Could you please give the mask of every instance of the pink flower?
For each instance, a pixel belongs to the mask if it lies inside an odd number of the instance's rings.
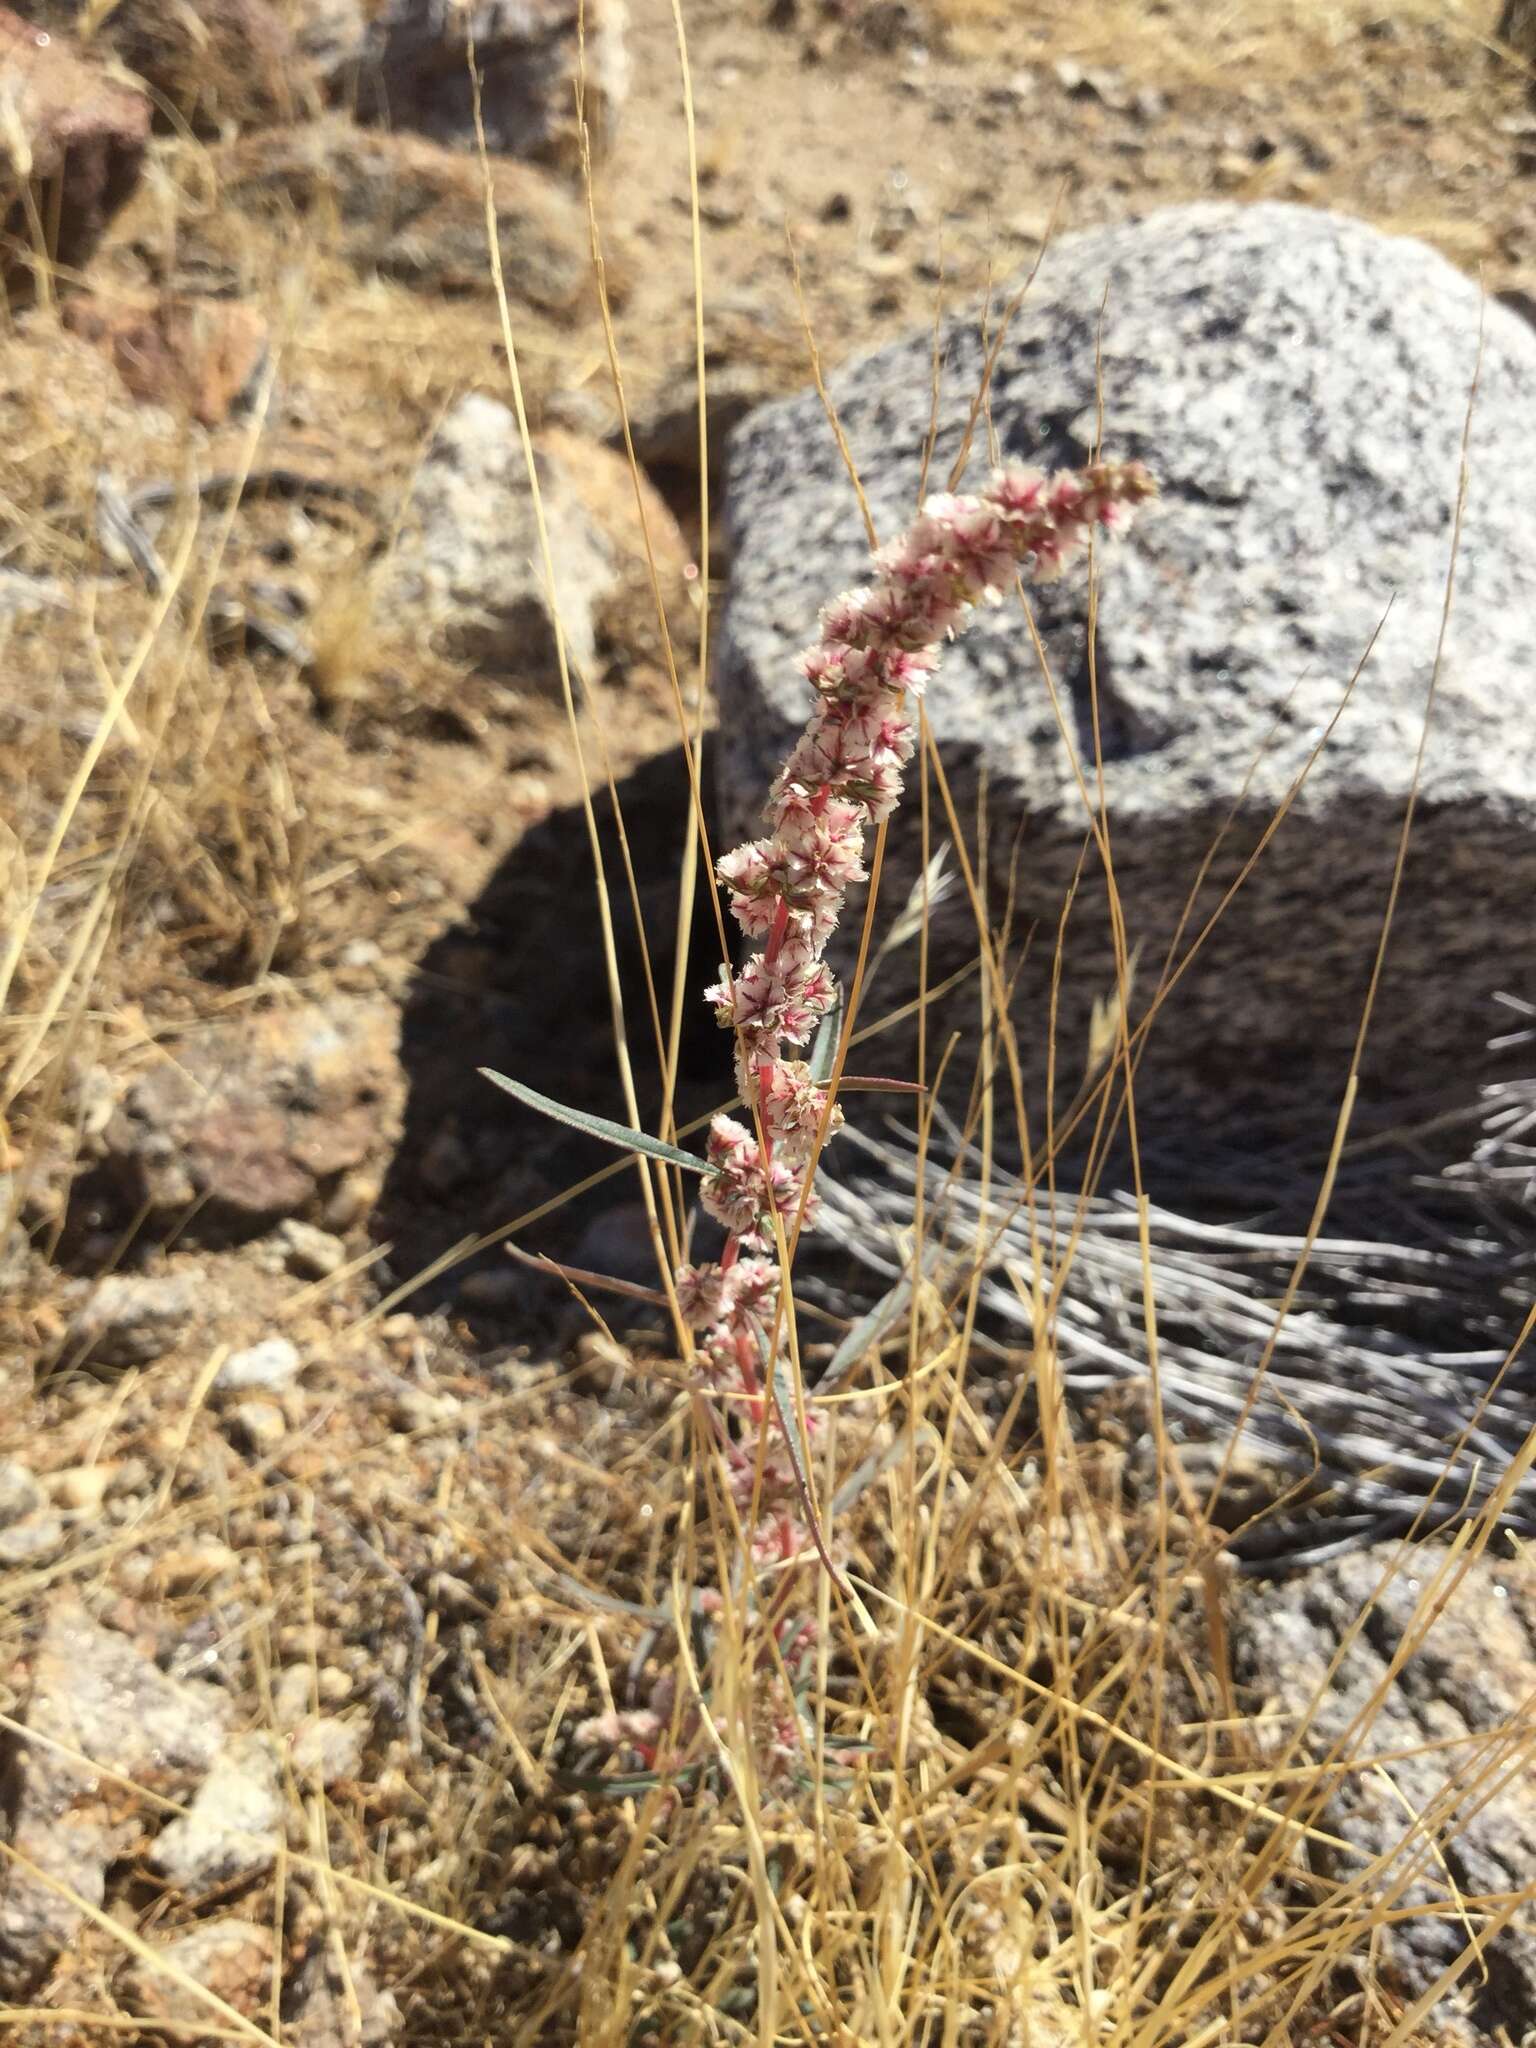
[[[685,1322],[694,1330],[705,1330],[720,1319],[726,1307],[726,1275],[718,1264],[691,1265],[685,1264],[677,1269],[674,1283],[680,1312]]]

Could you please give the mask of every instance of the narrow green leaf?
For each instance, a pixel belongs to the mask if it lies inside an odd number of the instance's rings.
[[[490,1069],[480,1068],[482,1076],[527,1106],[546,1116],[623,1150],[643,1153],[664,1163],[703,1174],[707,1170],[705,1162],[693,1154],[608,1119],[561,1104],[530,1087]]]
[[[584,1772],[557,1767],[550,1775],[564,1789],[592,1796],[636,1797],[654,1789],[662,1783],[687,1784],[702,1776],[704,1764],[690,1764],[669,1772],[647,1771],[608,1776],[599,1772]]]
[[[898,1281],[843,1338],[813,1390],[818,1394],[826,1394],[841,1384],[868,1353],[897,1322],[909,1306],[912,1296],[912,1280],[909,1273]]]

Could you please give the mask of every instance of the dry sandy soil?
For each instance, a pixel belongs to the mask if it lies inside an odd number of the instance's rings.
[[[639,1363],[492,1241],[602,1163],[487,1102],[471,1070],[484,1058],[611,1112],[620,1108],[573,739],[561,703],[433,651],[387,599],[386,559],[441,417],[467,391],[509,395],[500,321],[482,270],[421,287],[357,258],[342,207],[273,211],[267,139],[166,131],[84,280],[105,301],[150,287],[230,295],[257,309],[271,342],[254,414],[200,426],[176,399],[137,405],[101,349],[19,302],[0,341],[0,525],[5,569],[55,582],[61,601],[4,625],[0,853],[11,963],[0,1226],[0,1449],[44,1484],[0,1575],[0,1713],[24,1712],[44,1620],[74,1594],[165,1671],[222,1688],[241,1726],[284,1727],[279,1678],[298,1667],[364,1749],[333,1781],[284,1757],[292,1861],[190,1897],[146,1867],[143,1812],[114,1849],[105,1903],[28,2002],[78,2016],[45,2032],[133,2035],[136,1953],[222,1914],[275,1931],[280,1969],[237,2008],[264,2028],[289,2019],[300,1963],[332,1945],[395,1995],[395,2019],[340,1996],[309,2040],[755,2039],[756,1909],[766,1885],[800,1901],[779,1938],[821,1923],[816,1828],[862,1912],[882,1899],[885,1822],[785,1811],[763,1845],[726,1816],[688,1830],[649,1788],[588,1799],[576,1729],[667,1663],[675,1559],[700,1560],[688,1403],[664,1354]],[[1015,278],[1049,234],[1207,194],[1328,205],[1426,238],[1498,292],[1536,303],[1536,128],[1520,70],[1492,47],[1490,7],[1037,0],[686,0],[707,353],[719,424],[835,362]],[[1049,1538],[978,1441],[959,1448],[943,1626],[972,1647],[915,1685],[901,1742],[928,1804],[890,1823],[955,1927],[951,1950],[912,1907],[934,2001],[900,2038],[933,2039],[1023,1924],[1004,1866],[1005,1816],[1054,1839],[1091,1811],[1092,1929],[1116,2021],[1147,2041],[1199,2037],[1230,1997],[1231,2039],[1384,2040],[1407,2000],[1343,1961],[1370,1933],[1341,1908],[1296,2015],[1265,2007],[1292,1893],[1178,1892],[1244,1838],[1221,1792],[1154,1811],[1148,1784],[1242,1778],[1257,1751],[1223,1654],[1230,1585],[1135,1467],[1143,1410],[1101,1413]],[[613,338],[638,450],[677,522],[669,558],[685,690],[730,560],[717,516],[706,561],[692,404],[695,313],[687,127],[674,19],[660,0],[632,0],[632,86],[591,186],[614,302]],[[644,968],[603,779],[619,786],[644,923],[663,946],[687,815],[671,687],[642,578],[610,632],[579,724],[621,905],[618,944],[637,1016]],[[249,1103],[197,1142],[293,1160],[334,1117],[349,1131],[261,1230],[151,1193],[164,1159],[132,1150],[158,1115],[180,1145],[194,1111],[163,1108],[164,1073],[291,1063],[283,1018],[352,1017],[329,1095],[257,1142]],[[609,347],[590,291],[555,311],[511,280],[511,313],[533,426],[603,442],[619,431]],[[187,567],[164,603],[101,537],[97,477],[125,492],[249,469],[273,483],[156,535]],[[166,1343],[125,1364],[87,1355],[79,1314],[106,1272],[185,1288]],[[622,1180],[536,1213],[524,1240],[586,1267],[644,1269]],[[979,1993],[959,2039],[1074,2039],[1087,1991],[1063,1966],[1042,1976],[1013,2035]],[[229,1354],[276,1335],[298,1346],[302,1375],[240,1409],[214,1383]],[[1098,1718],[1023,1736],[1014,1670],[1073,1687]],[[885,1758],[890,1729],[860,1720],[858,1653],[832,1659],[835,1732]],[[685,1039],[681,1110],[708,1108],[724,1062],[704,1013]],[[896,1571],[889,1502],[848,1536],[867,1574]],[[807,1974],[779,2014],[785,2038],[876,2038],[821,2026]],[[1140,1897],[1167,1911],[1162,1961],[1133,1968]],[[248,614],[301,621],[305,659],[242,632]],[[579,177],[549,236],[585,265]],[[619,468],[592,483],[610,523],[632,517]],[[1146,1593],[1147,1543],[1195,1560]],[[863,1982],[853,1934],[816,1983]],[[98,751],[103,706],[131,673],[123,715]],[[1085,1928],[1051,1899],[1029,1925]],[[284,1205],[326,1243],[281,1235]],[[960,1912],[962,1870],[994,1872]],[[999,1787],[1011,1740],[1032,1758]]]

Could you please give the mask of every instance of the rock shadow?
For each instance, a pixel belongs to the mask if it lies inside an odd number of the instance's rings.
[[[468,910],[420,959],[402,1016],[400,1049],[407,1090],[402,1134],[381,1193],[376,1232],[390,1243],[388,1277],[398,1285],[423,1273],[466,1238],[484,1236],[619,1158],[615,1150],[527,1109],[480,1077],[482,1066],[505,1073],[566,1104],[628,1123],[617,1062],[589,830],[581,805],[559,808],[525,834]],[[653,1129],[662,1101],[661,1068],[649,992],[653,986],[664,1032],[671,1007],[680,875],[687,835],[693,830],[687,767],[680,747],[646,761],[616,786],[619,818],[606,790],[595,797],[600,852],[612,907],[614,943],[642,1120]],[[655,1267],[632,1170],[621,1170],[519,1234],[519,1243],[571,1262],[654,1285]],[[569,1302],[564,1288],[518,1266],[494,1245],[420,1284],[409,1305],[418,1312],[440,1307],[464,1314],[481,1331],[536,1335],[549,1312]],[[680,1124],[709,1110],[723,1094],[725,1042],[697,994],[719,959],[719,942],[708,879],[701,872],[693,913],[676,1104]]]

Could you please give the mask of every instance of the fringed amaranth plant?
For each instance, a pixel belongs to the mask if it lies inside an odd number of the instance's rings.
[[[758,949],[736,970],[726,964],[706,995],[736,1039],[736,1079],[752,1126],[726,1114],[713,1118],[704,1161],[644,1135],[557,1106],[517,1083],[490,1076],[521,1099],[608,1140],[703,1173],[702,1207],[727,1233],[719,1259],[679,1266],[673,1288],[684,1343],[706,1388],[730,1393],[737,1429],[721,1414],[716,1432],[755,1562],[778,1567],[771,1621],[776,1665],[791,1681],[782,1711],[769,1711],[765,1762],[779,1778],[802,1744],[796,1673],[812,1652],[813,1631],[790,1611],[788,1585],[796,1563],[830,1556],[814,1511],[782,1374],[782,1296],[793,1239],[815,1219],[814,1166],[821,1147],[842,1119],[827,1079],[803,1054],[839,998],[825,954],[850,889],[865,878],[864,835],[894,812],[917,741],[912,706],[936,668],[941,646],[976,605],[995,601],[1019,577],[1039,583],[1057,576],[1096,531],[1121,532],[1156,487],[1142,464],[1101,462],[1052,476],[1014,466],[1001,470],[978,494],[932,496],[904,537],[877,556],[872,583],[840,597],[822,612],[820,636],[800,662],[815,697],[810,719],[771,789],[767,835],[726,853],[715,869],[737,923]],[[612,1732],[651,1763],[662,1716],[651,1712]]]
[[[727,965],[706,995],[737,1039],[737,1083],[758,1130],[721,1115],[712,1124],[701,1204],[729,1234],[719,1262],[681,1267],[676,1277],[679,1305],[700,1338],[703,1369],[755,1398],[778,1318],[777,1227],[790,1236],[814,1221],[813,1161],[841,1118],[829,1092],[790,1048],[804,1048],[838,998],[824,955],[850,887],[864,879],[864,833],[895,811],[916,740],[911,706],[937,665],[939,647],[975,605],[996,600],[1017,574],[1039,582],[1057,574],[1095,530],[1121,531],[1155,487],[1141,464],[1100,464],[1050,478],[1016,467],[999,472],[978,496],[934,496],[904,537],[878,557],[875,581],[836,600],[822,615],[820,637],[801,659],[815,696],[811,718],[773,786],[767,814],[772,832],[723,856],[716,869],[738,925],[762,947],[734,974]],[[741,1482],[766,1491],[777,1512],[797,1486],[793,1458],[780,1456],[759,1476],[759,1460],[745,1461]],[[782,1523],[773,1541],[781,1558],[799,1546]]]

